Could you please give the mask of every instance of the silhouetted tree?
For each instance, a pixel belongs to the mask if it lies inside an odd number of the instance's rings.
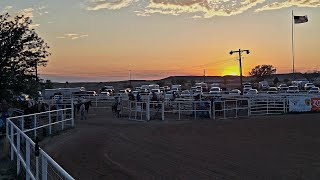
[[[35,74],[38,66],[45,66],[48,60],[44,60],[51,54],[47,50],[49,47],[44,41],[35,31],[36,30],[29,28],[32,23],[29,17],[19,16],[12,17],[7,13],[0,16],[0,86],[0,99],[4,98],[9,99],[10,95],[24,93],[35,95],[38,90],[39,79],[36,78]]]
[[[287,85],[290,81],[290,79],[287,79],[287,78],[283,80]]]
[[[319,79],[320,75],[319,71],[315,71],[313,72],[309,72],[303,73],[303,76],[310,82],[314,82],[318,77]]]
[[[273,81],[273,84],[276,85],[280,82],[278,78],[279,77],[275,77]]]
[[[196,82],[193,78],[190,83],[191,83],[191,86],[193,86],[197,83]]]
[[[258,65],[256,66],[248,73],[252,76],[256,78],[256,81],[261,81],[265,79],[267,77],[271,75],[276,73],[276,68],[275,68],[271,65]]]
[[[68,81],[66,81],[65,86],[65,88],[67,88],[69,84]]]
[[[53,89],[53,84],[51,80],[46,80],[43,84],[42,82],[43,86],[43,89]]]
[[[165,82],[163,81],[158,81],[157,84],[161,87],[165,86]]]
[[[180,78],[176,80],[176,83],[182,85],[184,85],[187,81],[187,80],[183,78]]]

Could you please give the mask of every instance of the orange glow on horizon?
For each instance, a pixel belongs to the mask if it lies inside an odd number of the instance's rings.
[[[227,66],[229,67],[225,67],[223,70],[221,75],[224,76],[229,75],[238,76],[240,74],[239,69],[239,67],[235,66]]]

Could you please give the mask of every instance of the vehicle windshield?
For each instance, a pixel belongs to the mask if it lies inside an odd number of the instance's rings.
[[[297,90],[298,88],[299,87],[291,86],[290,85],[289,90]]]
[[[220,91],[220,88],[211,88],[211,91]]]

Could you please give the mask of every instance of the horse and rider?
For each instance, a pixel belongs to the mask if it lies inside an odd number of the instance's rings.
[[[121,117],[122,104],[121,97],[117,96],[116,95],[114,101],[112,105],[112,109],[113,115],[117,116],[118,118]]]

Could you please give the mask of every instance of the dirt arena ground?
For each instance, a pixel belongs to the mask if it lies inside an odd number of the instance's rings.
[[[93,110],[86,121],[76,120],[76,128],[42,142],[42,147],[61,165],[73,176],[77,179],[166,179],[212,179],[275,180],[296,180],[304,179],[308,180],[320,178],[320,114],[301,114],[255,117],[220,121],[208,120],[176,121],[166,121],[136,122],[130,121],[125,118],[121,119],[113,118],[111,111]]]

